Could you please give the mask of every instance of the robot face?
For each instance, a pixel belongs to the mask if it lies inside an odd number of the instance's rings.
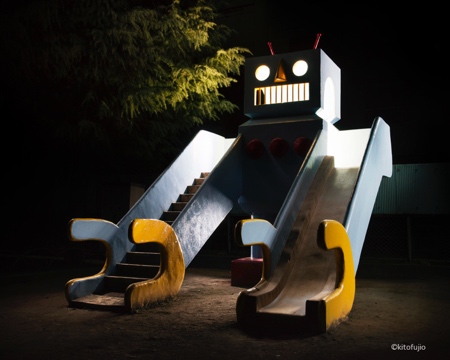
[[[267,84],[267,86],[261,86],[254,89],[254,106],[275,104],[279,104],[288,102],[307,101],[309,100],[309,82],[296,83],[292,81],[288,83],[287,77],[287,73],[291,79],[295,81],[294,75],[300,80],[308,71],[308,63],[302,59],[296,61],[292,64],[287,64],[281,59],[280,59],[276,68],[275,74],[272,74],[272,80],[275,85]],[[255,71],[255,78],[262,83],[271,77],[271,71],[268,65],[262,64],[257,67]],[[287,67],[290,71],[286,72],[285,67]]]
[[[244,111],[246,115],[253,119],[293,116],[318,115],[328,121],[336,122],[340,115],[340,91],[336,91],[336,84],[340,88],[340,70],[326,55],[323,51],[314,49],[305,51],[247,59],[245,65],[245,94]],[[325,110],[327,104],[327,119],[322,116]],[[326,94],[329,89],[330,93]]]

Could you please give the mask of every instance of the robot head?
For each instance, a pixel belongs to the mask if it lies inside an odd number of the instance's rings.
[[[291,116],[300,117],[311,115],[316,116],[331,123],[337,122],[340,118],[340,70],[321,49],[303,51],[246,59],[245,66],[245,87],[244,114],[253,119],[262,119]]]

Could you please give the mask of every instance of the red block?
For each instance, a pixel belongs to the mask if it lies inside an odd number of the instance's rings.
[[[255,285],[260,281],[262,277],[263,265],[263,258],[258,258],[247,257],[234,260],[231,263],[231,286],[247,287],[249,288]]]

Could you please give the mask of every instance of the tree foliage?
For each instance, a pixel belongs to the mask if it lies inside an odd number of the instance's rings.
[[[34,117],[51,132],[59,137],[73,141],[123,147],[147,154],[171,149],[175,137],[195,126],[220,119],[221,114],[234,112],[238,108],[221,94],[221,89],[231,86],[239,72],[248,50],[240,47],[222,48],[232,30],[215,22],[217,11],[209,0],[95,0],[42,0],[30,2],[5,20],[9,23],[8,36],[2,41],[7,58],[6,69],[18,89],[27,87],[31,101],[29,108],[35,110]]]

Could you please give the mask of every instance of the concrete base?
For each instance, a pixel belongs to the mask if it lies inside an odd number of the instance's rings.
[[[248,287],[252,287],[258,283],[262,279],[263,263],[263,258],[258,258],[247,257],[245,258],[236,259],[231,262],[231,286]]]

